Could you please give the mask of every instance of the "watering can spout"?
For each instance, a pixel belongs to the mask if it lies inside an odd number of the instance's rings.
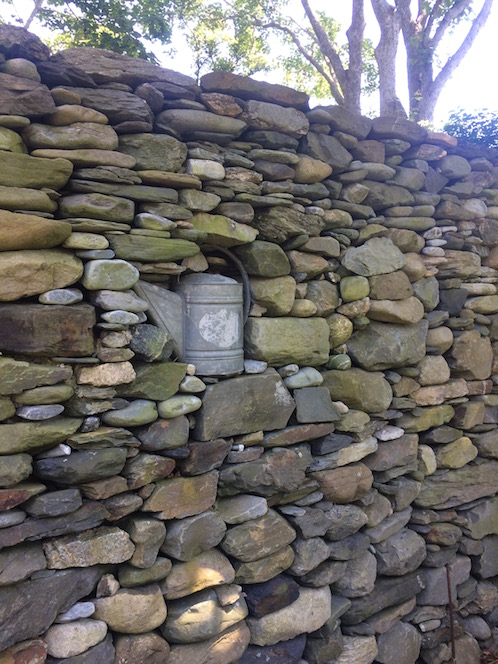
[[[135,292],[149,303],[148,316],[157,326],[167,331],[173,339],[175,352],[178,357],[183,356],[184,342],[184,321],[183,317],[184,301],[182,296],[163,287],[144,281],[139,281],[134,287]]]

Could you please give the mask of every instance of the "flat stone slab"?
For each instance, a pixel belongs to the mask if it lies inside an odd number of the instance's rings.
[[[196,426],[192,434],[196,440],[204,440],[253,432],[261,430],[273,430],[285,427],[295,407],[294,401],[276,371],[270,370],[263,374],[248,375],[230,379],[208,386],[203,397],[203,404],[196,416]]]
[[[247,355],[253,359],[265,361],[270,365],[278,367],[293,363],[306,366],[318,366],[327,362],[329,355],[329,327],[324,319],[318,318],[292,318],[288,317],[270,318],[249,318],[245,330],[245,343]]]
[[[91,356],[94,351],[94,341],[93,330],[96,320],[95,310],[93,306],[85,304],[72,306],[33,304],[27,304],[21,307],[13,304],[0,305],[0,350],[6,352],[48,356],[84,357]]]

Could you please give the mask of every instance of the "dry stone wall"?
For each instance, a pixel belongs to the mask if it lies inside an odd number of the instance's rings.
[[[457,145],[456,140],[399,119],[357,117],[333,105],[309,110],[307,96],[289,89],[223,73],[205,75],[199,87],[186,76],[104,51],[76,48],[52,56],[35,37],[2,25],[0,41],[0,662],[91,664],[373,664],[439,664],[452,659],[452,628],[458,664],[478,664],[481,648],[496,643],[498,611],[498,405],[496,353],[498,338],[498,154]],[[175,342],[146,295],[155,288],[174,290],[180,277],[208,272],[234,276],[233,262],[212,245],[232,251],[248,272],[251,301],[244,342],[245,368],[239,375],[205,376],[175,354]]]

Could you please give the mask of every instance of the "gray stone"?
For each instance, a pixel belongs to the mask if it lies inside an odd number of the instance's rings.
[[[0,488],[8,488],[16,485],[29,477],[32,471],[32,457],[28,454],[15,454],[2,456],[2,461],[0,469]]]
[[[77,484],[93,481],[118,474],[123,468],[126,458],[126,449],[109,449],[78,451],[68,456],[42,459],[38,459],[35,463],[37,477],[63,484]]]
[[[295,491],[304,483],[306,477],[305,472],[311,461],[309,454],[305,449],[296,448],[288,449],[279,447],[264,453],[259,459],[254,461],[230,465],[222,469],[220,473],[220,482],[219,489],[220,495],[225,496],[245,492],[263,496],[270,496],[284,492]],[[261,477],[265,477],[264,484]]]
[[[412,625],[399,621],[389,630],[380,635],[377,640],[378,652],[376,659],[380,664],[415,664],[418,660],[420,652],[422,637],[419,630]]]
[[[136,170],[178,171],[187,157],[187,150],[185,145],[171,136],[152,134],[131,134],[121,136],[119,140],[119,150],[136,158]]]
[[[222,632],[245,618],[247,614],[247,606],[242,596],[228,606],[220,606],[215,590],[203,590],[195,595],[172,601],[168,603],[168,615],[165,623],[161,627],[161,632],[170,643],[185,643],[189,644],[207,640]]]
[[[125,260],[91,260],[86,263],[82,283],[86,289],[94,291],[106,290],[125,291],[132,287],[139,280],[139,270]]]
[[[101,575],[101,571],[97,566],[89,569],[74,569],[58,572],[52,575],[21,582],[4,588],[0,588],[0,622],[3,627],[0,639],[0,646],[2,650],[13,644],[35,637],[47,630],[54,621],[58,613],[68,608],[81,598],[91,593]]]
[[[203,405],[197,416],[194,438],[198,440],[209,440],[217,437],[254,432],[264,428],[270,430],[285,427],[294,408],[294,402],[278,374],[272,369],[264,374],[250,375],[231,379],[208,386],[203,398]],[[240,398],[235,397],[240,390]],[[277,411],[278,418],[274,419]]]
[[[47,565],[41,544],[37,543],[25,543],[14,547],[10,547],[0,552],[0,586],[9,586],[27,578],[37,571],[44,570]]]
[[[160,130],[173,130],[177,132],[184,138],[191,138],[202,132],[225,134],[237,138],[247,126],[245,122],[240,119],[217,115],[206,111],[185,109],[171,109],[161,112],[156,118],[156,127]]]
[[[50,491],[34,497],[29,500],[22,506],[30,516],[41,518],[57,516],[70,513],[78,509],[82,504],[82,498],[79,490],[75,488],[56,491]]]
[[[169,644],[161,637],[157,633],[152,632],[136,635],[116,635],[115,640],[116,658],[114,661],[118,664],[163,664],[168,661],[170,650]]]
[[[244,562],[250,562],[270,555],[278,551],[295,539],[296,533],[286,520],[273,510],[269,510],[264,516],[241,524],[229,529],[221,545],[224,552]]]
[[[161,547],[161,552],[178,560],[187,561],[219,544],[225,535],[226,529],[225,523],[216,512],[205,512],[194,516],[169,522],[166,537]]]
[[[356,332],[348,341],[348,352],[357,363],[364,369],[372,371],[395,368],[415,364],[425,356],[425,342],[428,326],[427,321],[423,320],[415,324],[400,325],[377,322],[373,322],[364,329]]]
[[[291,604],[277,611],[268,614],[259,619],[250,617],[247,621],[251,634],[251,642],[257,645],[270,645],[293,638],[300,634],[312,632],[323,626],[331,616],[331,595],[328,586],[320,588],[301,588],[297,599]]]
[[[424,539],[416,533],[408,529],[402,529],[397,533],[377,544],[375,548],[378,565],[378,573],[387,576],[401,576],[417,569],[424,560],[426,553]]]
[[[300,151],[304,154],[331,165],[334,173],[339,173],[346,170],[352,160],[352,156],[341,144],[335,137],[324,134],[318,134],[310,132],[301,140]]]
[[[392,272],[401,268],[405,265],[406,260],[400,250],[387,238],[372,238],[359,247],[355,248],[351,248],[346,251],[343,261],[344,266],[357,274],[364,276],[372,276]]]

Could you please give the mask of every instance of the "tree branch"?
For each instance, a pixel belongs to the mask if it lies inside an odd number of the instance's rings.
[[[269,28],[277,30],[286,34],[289,36],[301,54],[326,80],[331,90],[332,95],[339,105],[344,103],[344,97],[339,84],[335,76],[333,71],[327,71],[319,61],[304,47],[296,33],[287,26],[278,23],[274,21],[264,23],[257,19],[254,24],[264,29]]]
[[[437,97],[451,76],[461,63],[473,44],[477,36],[486,23],[491,11],[493,0],[485,0],[480,12],[473,22],[465,38],[460,46],[453,55],[449,57],[446,63],[433,81],[433,88],[437,93]]]
[[[436,29],[433,37],[428,40],[428,45],[433,51],[436,49],[444,35],[453,22],[464,12],[467,7],[471,4],[472,0],[461,0],[446,12],[441,22]]]
[[[44,3],[44,0],[35,0],[34,6],[32,11],[25,23],[23,27],[28,30],[30,28],[31,24],[42,7]]]
[[[317,41],[323,55],[329,60],[331,67],[342,90],[346,90],[347,82],[346,72],[339,56],[330,41],[323,27],[312,11],[308,0],[300,0],[316,36]]]

